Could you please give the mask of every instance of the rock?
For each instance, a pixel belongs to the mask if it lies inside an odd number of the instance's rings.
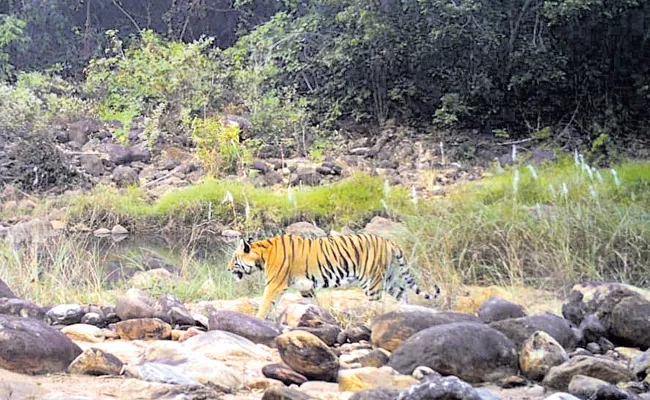
[[[308,395],[304,393],[299,390],[291,388],[279,387],[272,387],[267,390],[264,393],[261,400],[315,400],[315,398]]]
[[[218,310],[214,309],[209,313],[209,330],[220,330],[234,333],[250,340],[255,343],[263,344],[271,347],[275,347],[275,339],[281,332],[277,326],[268,321],[247,315],[239,312],[221,309]]]
[[[83,146],[89,139],[89,134],[97,132],[100,130],[100,125],[98,121],[89,119],[87,120],[82,120],[71,123],[68,127],[67,134],[69,139],[74,142],[80,146]]]
[[[455,376],[449,376],[442,378],[434,379],[414,386],[402,392],[398,397],[399,400],[482,400],[477,391],[469,384],[461,380]]]
[[[615,349],[615,345],[610,341],[604,337],[600,337],[597,341],[597,344],[600,348],[603,353],[606,353],[610,351],[614,351]]]
[[[530,157],[530,163],[537,165],[549,162],[556,162],[557,158],[556,154],[550,150],[538,149],[534,149]]]
[[[618,353],[621,358],[628,360],[633,360],[639,356],[644,353],[642,351],[636,348],[620,347],[616,347],[615,349],[616,353]],[[649,367],[650,369],[650,364]]]
[[[312,334],[302,331],[292,331],[278,336],[276,340],[280,356],[283,362],[299,373],[310,379],[316,380],[335,381],[339,368],[339,361],[337,357],[324,342]]]
[[[608,385],[606,386],[600,387],[594,395],[594,400],[637,400],[640,398],[634,394],[621,389],[614,385]]]
[[[598,344],[593,342],[587,343],[586,350],[593,354],[602,354],[602,350]]]
[[[359,391],[353,394],[348,400],[396,400],[400,392],[399,390],[390,388],[379,388],[375,389],[371,389]]]
[[[561,364],[569,360],[568,355],[562,346],[546,332],[541,331],[537,331],[528,339],[524,343],[520,352],[519,359],[519,364],[523,375],[532,380],[541,381],[548,372],[550,368]]]
[[[109,236],[111,233],[109,229],[105,228],[99,228],[93,231],[93,235],[97,237],[102,237]]]
[[[478,317],[486,324],[507,319],[524,317],[526,314],[521,306],[501,298],[491,297],[481,305],[478,311]]]
[[[520,318],[515,318],[499,321],[489,324],[489,326],[503,333],[509,338],[520,348],[526,340],[530,337],[537,331],[542,331],[547,333],[552,337],[563,347],[569,351],[575,349],[578,340],[570,322],[558,316],[548,313],[544,313]]]
[[[328,311],[323,308],[313,304],[290,303],[279,316],[279,323],[291,327],[320,327],[324,325],[337,325],[337,323],[333,316]]]
[[[426,378],[427,379],[437,379],[443,376],[429,367],[422,366],[418,366],[413,372],[412,376],[419,381],[420,381]]]
[[[170,325],[157,318],[141,318],[139,319],[134,319],[118,322],[116,325],[116,330],[121,339],[128,340],[164,340],[171,339],[171,333],[172,329]]]
[[[294,384],[299,386],[303,383],[307,381],[306,377],[296,372],[286,365],[279,363],[266,365],[262,368],[262,372],[265,377],[278,380],[288,386]]]
[[[70,365],[67,372],[74,374],[93,375],[97,376],[102,375],[120,375],[123,365],[123,363],[116,357],[99,349],[89,348],[76,358]]]
[[[629,381],[632,377],[627,368],[617,362],[604,358],[600,358],[589,356],[576,356],[565,363],[551,368],[544,379],[544,385],[560,390],[567,390],[569,384],[572,378],[576,375],[581,375],[601,379],[611,383],[615,383]]]
[[[46,316],[47,321],[52,325],[70,325],[80,323],[83,316],[85,314],[80,305],[76,304],[62,304],[54,307],[47,311]]]
[[[137,289],[149,289],[158,286],[162,283],[173,283],[174,278],[171,272],[164,268],[155,268],[144,271],[138,271],[133,275],[129,281],[130,286]]]
[[[341,332],[341,329],[336,325],[332,325],[328,324],[317,327],[299,327],[291,329],[293,330],[298,330],[307,332],[311,333],[320,339],[324,342],[329,346],[334,346],[337,342],[338,336]]]
[[[572,395],[567,393],[557,392],[545,398],[544,400],[583,400]]]
[[[5,282],[1,279],[0,280],[0,298],[17,298],[17,297]]]
[[[33,318],[41,320],[45,318],[45,310],[41,307],[30,301],[16,298],[0,298],[0,314],[8,315],[25,318]]]
[[[128,149],[129,158],[130,162],[136,162],[149,163],[151,156],[151,152],[147,147],[146,143],[140,143],[133,146]]]
[[[345,330],[345,336],[347,340],[351,343],[357,343],[361,341],[370,341],[371,337],[371,330],[367,325],[363,324],[354,324]]]
[[[101,156],[97,154],[85,154],[80,156],[80,160],[81,166],[86,172],[95,177],[102,176],[106,170]]]
[[[494,381],[509,376],[518,374],[518,362],[516,349],[513,343],[503,334],[485,325],[471,322],[461,322],[457,323],[434,326],[421,331],[410,337],[392,353],[389,365],[402,374],[411,374],[419,366],[426,366],[444,375],[454,375],[469,382],[479,382]]]
[[[74,324],[65,327],[60,331],[72,340],[77,341],[83,341],[93,343],[101,342],[105,340],[105,334],[103,329],[97,327],[92,325],[82,324]]]
[[[460,322],[480,322],[476,317],[470,314],[457,313],[453,312],[444,312],[436,313],[425,311],[409,311],[407,312],[395,311],[380,315],[373,319],[371,327],[371,341],[374,346],[391,351],[395,350],[401,343],[416,333],[430,327]]]
[[[113,226],[113,227],[111,230],[111,234],[114,235],[126,235],[130,232],[127,229],[122,226],[118,224],[118,225]]]
[[[103,328],[107,326],[108,325],[106,320],[103,316],[98,313],[92,312],[90,312],[85,314],[82,318],[81,323],[83,324],[90,325]]]
[[[150,318],[154,316],[155,312],[154,306],[154,301],[149,294],[139,289],[129,289],[126,294],[118,298],[115,310],[115,312],[122,321],[139,318]]]
[[[590,377],[581,375],[576,375],[572,377],[568,386],[568,392],[571,394],[581,398],[589,398],[596,394],[600,388],[611,384],[600,379]]]
[[[630,363],[630,367],[631,371],[636,378],[640,380],[644,379],[650,375],[650,350],[645,351],[645,352],[638,354],[631,359]]]
[[[591,314],[600,321],[607,332],[607,339],[619,345],[623,345],[645,349],[650,347],[650,291],[640,289],[630,285],[616,283],[594,282],[587,282],[574,285],[562,308],[562,314],[569,320],[578,325]]]
[[[584,339],[589,342],[594,342],[603,336],[607,335],[607,330],[599,319],[593,314],[589,314],[580,322],[579,329]]]
[[[404,224],[387,219],[379,216],[374,216],[371,220],[364,228],[362,232],[373,234],[390,239],[394,239],[402,237],[408,237],[409,231]]]
[[[259,171],[264,174],[271,170],[271,166],[265,162],[261,160],[255,160],[251,168]]]
[[[112,177],[113,182],[115,182],[118,187],[125,187],[139,184],[139,177],[137,172],[133,168],[123,165],[119,165],[113,170]]]
[[[338,376],[339,390],[344,391],[355,392],[366,389],[371,389],[383,387],[406,389],[412,385],[417,384],[418,380],[409,375],[391,374],[384,369],[372,367],[365,367],[355,369],[339,370]]]
[[[374,367],[378,368],[385,365],[389,363],[390,359],[386,352],[379,349],[376,349],[358,359],[358,362],[364,367]]]
[[[179,300],[170,295],[162,295],[154,306],[157,312],[156,315],[164,321],[173,325],[188,326],[192,326],[196,324],[193,316],[192,315]]]
[[[297,178],[297,183],[300,184],[312,186],[316,186],[320,183],[321,179],[320,175],[314,168],[310,167],[298,167],[296,172]]]
[[[297,222],[288,226],[285,230],[285,234],[290,234],[305,237],[324,237],[328,234],[322,229],[309,222]]]
[[[0,368],[25,374],[43,374],[64,372],[73,360],[81,353],[81,349],[63,334],[42,322],[34,319],[0,315]]]
[[[271,361],[271,356],[269,351],[264,350],[258,345],[247,339],[232,333],[224,331],[217,331],[215,330],[196,335],[185,340],[183,344],[183,348],[189,350],[192,354],[204,356],[211,359],[222,359],[239,357],[243,357],[248,359],[252,358],[261,361]]]

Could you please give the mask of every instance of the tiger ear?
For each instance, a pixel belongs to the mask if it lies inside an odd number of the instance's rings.
[[[250,245],[249,241],[248,243],[245,239],[242,239],[243,247],[244,254],[245,253],[249,253],[251,249]]]

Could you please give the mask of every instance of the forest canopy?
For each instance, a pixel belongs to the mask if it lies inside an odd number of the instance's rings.
[[[37,72],[81,86],[79,101],[99,102],[99,116],[128,121],[140,115],[157,115],[166,127],[219,111],[242,115],[251,120],[251,130],[280,140],[327,134],[335,128],[355,124],[380,126],[391,120],[403,124],[449,128],[475,128],[494,135],[577,135],[591,142],[619,137],[647,137],[650,120],[650,2],[646,0],[374,0],[250,1],[170,0],[164,1],[142,0],[4,0],[0,5],[0,78],[15,91],[24,74]]]

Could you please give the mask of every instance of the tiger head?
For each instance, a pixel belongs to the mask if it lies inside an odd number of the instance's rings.
[[[237,248],[228,264],[227,269],[234,275],[237,280],[241,280],[244,275],[250,275],[256,270],[263,270],[263,265],[264,261],[260,254],[253,250],[251,240],[242,239],[242,240]]]

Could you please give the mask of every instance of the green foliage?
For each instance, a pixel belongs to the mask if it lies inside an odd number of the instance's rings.
[[[458,93],[447,93],[441,99],[441,107],[437,109],[434,114],[434,124],[449,128],[458,123],[459,119],[468,115],[468,108],[461,99]]]
[[[204,165],[207,171],[213,174],[217,174],[221,172],[228,173],[237,173],[241,171],[245,162],[250,161],[251,157],[250,153],[240,142],[240,130],[238,126],[226,124],[219,118],[214,117],[210,118],[194,118],[191,123],[191,132],[192,138],[197,147],[197,155]]]
[[[134,118],[141,115],[158,120],[161,126],[152,131],[164,131],[178,127],[183,115],[187,113],[200,113],[213,102],[220,93],[220,88],[215,83],[215,65],[206,53],[206,48],[211,45],[212,39],[202,39],[188,44],[163,40],[150,30],[143,30],[139,39],[126,49],[114,30],[107,32],[111,45],[107,52],[107,57],[92,60],[86,70],[86,90],[98,101],[100,118],[107,120],[119,120],[123,128],[116,133],[124,137],[128,131]]]
[[[26,23],[22,20],[10,15],[5,15],[0,13],[0,81],[6,80],[12,77],[14,68],[10,61],[9,54],[6,52],[6,48],[16,42],[24,40],[23,31]]]

